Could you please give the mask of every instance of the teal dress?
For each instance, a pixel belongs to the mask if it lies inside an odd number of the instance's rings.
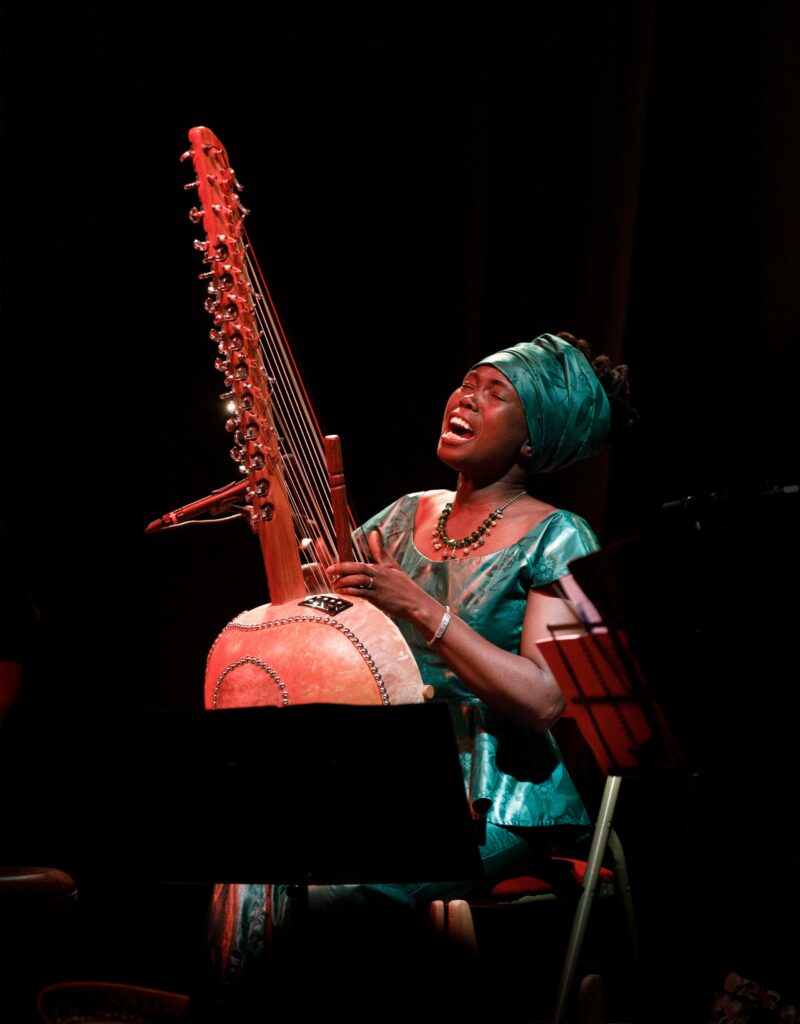
[[[503,650],[518,654],[529,591],[551,583],[569,572],[568,562],[593,552],[598,546],[594,533],[582,517],[557,509],[512,545],[499,551],[453,559],[430,560],[414,544],[414,523],[421,492],[405,495],[362,526],[363,535],[375,529],[381,533],[385,549],[420,587],[454,612],[476,632]],[[550,733],[535,733],[508,720],[471,693],[410,624],[401,620],[397,624],[414,654],[424,682],[434,688],[435,698],[450,704],[467,792],[474,814],[488,824],[516,828],[587,825],[588,816]]]

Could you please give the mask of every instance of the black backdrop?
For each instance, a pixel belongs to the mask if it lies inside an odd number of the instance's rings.
[[[797,372],[797,75],[791,60],[797,25],[793,4],[755,7],[705,3],[688,10],[664,4],[528,6],[525,14],[461,9],[382,11],[362,4],[312,12],[274,5],[261,7],[257,27],[199,6],[40,14],[18,5],[4,11],[3,506],[63,666],[76,636],[91,641],[76,699],[193,703],[206,646],[233,613],[266,597],[258,549],[245,524],[143,537],[147,522],[236,478],[225,433],[189,208],[191,169],[180,161],[189,127],[205,123],[220,136],[245,188],[250,237],[326,431],[342,436],[352,502],[364,518],[406,490],[451,482],[433,454],[443,401],[460,374],[480,354],[548,330],[569,329],[631,365],[643,426],[635,442],[588,465],[542,483],[542,494],[588,515],[604,543],[638,532],[665,503],[689,495],[747,495],[795,483],[793,391]],[[773,537],[768,557],[742,553],[750,572],[781,558]]]
[[[571,330],[631,366],[642,427],[628,445],[542,484],[542,495],[589,516],[604,543],[641,534],[656,537],[653,579],[670,613],[669,636],[712,629],[711,655],[685,664],[681,645],[671,646],[671,697],[711,748],[780,747],[785,618],[796,559],[796,500],[773,489],[796,486],[798,77],[796,4],[655,3],[483,7],[345,4],[320,9],[262,3],[234,13],[201,5],[49,10],[7,3],[3,15],[3,522],[42,617],[24,700],[51,710],[200,707],[204,657],[217,632],[236,612],[268,599],[257,543],[243,523],[144,536],[147,522],[234,479],[193,241],[189,166],[180,162],[191,126],[205,124],[220,136],[245,188],[249,234],[326,432],[341,435],[353,507],[364,518],[404,491],[450,483],[434,454],[444,397],[478,355],[549,330]],[[695,496],[690,516],[664,517],[663,504]],[[762,672],[753,667],[766,649],[773,652]]]

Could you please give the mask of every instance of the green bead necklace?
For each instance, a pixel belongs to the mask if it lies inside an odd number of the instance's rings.
[[[472,534],[460,540],[453,540],[447,535],[446,524],[452,510],[452,502],[446,503],[439,517],[433,532],[433,547],[438,552],[443,550],[442,559],[456,558],[459,551],[466,556],[471,550],[475,550],[485,543],[485,536],[490,533],[497,520],[501,519],[505,510],[526,493],[524,489],[503,505],[494,510]]]

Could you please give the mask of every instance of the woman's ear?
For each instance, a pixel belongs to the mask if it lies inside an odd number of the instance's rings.
[[[526,438],[521,447],[521,453],[522,457],[526,459],[530,459],[533,455],[533,451],[532,446],[529,439]]]

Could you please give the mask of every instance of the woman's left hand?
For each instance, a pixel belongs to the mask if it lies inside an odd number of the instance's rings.
[[[369,563],[357,562],[334,563],[326,568],[334,590],[337,594],[366,598],[386,613],[401,618],[408,618],[423,591],[404,571],[396,560],[385,551],[380,534],[374,530],[367,539],[374,561]]]

